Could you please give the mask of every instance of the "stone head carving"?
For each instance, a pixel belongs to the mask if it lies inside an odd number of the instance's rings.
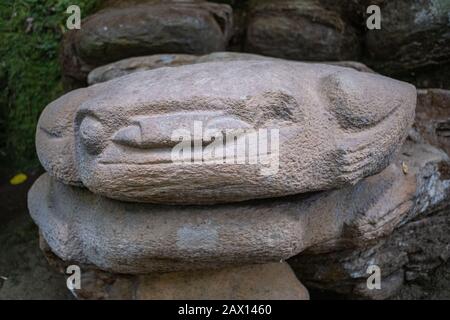
[[[37,151],[44,168],[53,176],[66,183],[86,186],[92,192],[119,200],[156,203],[191,204],[207,204],[288,195],[333,188],[348,183],[355,183],[363,177],[377,173],[385,167],[403,141],[413,120],[416,98],[415,88],[411,85],[378,75],[360,72],[350,69],[326,65],[270,60],[203,63],[172,68],[164,68],[136,73],[69,93],[50,104],[41,115],[37,131]],[[216,161],[221,154],[195,162],[197,155],[191,153],[181,161],[173,161],[173,149],[180,147],[180,139],[186,142],[183,132],[191,133],[189,145],[200,146],[201,152],[220,142],[219,135],[230,134],[234,139],[223,139],[221,143],[225,156],[230,149],[235,151],[234,161],[223,163]],[[260,132],[270,132],[266,148],[254,146],[262,141]],[[250,149],[259,160],[264,153],[269,161],[249,161]],[[203,133],[200,137],[193,132],[200,125]],[[244,146],[245,152],[239,154],[237,145]],[[238,161],[239,155],[245,155],[247,161]],[[251,139],[256,132],[260,140]]]

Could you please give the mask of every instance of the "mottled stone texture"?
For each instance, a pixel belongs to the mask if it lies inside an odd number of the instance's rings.
[[[440,169],[448,163],[447,155],[433,147],[408,141],[403,147],[401,156],[380,174],[365,179],[353,187],[301,197],[291,197],[239,204],[204,207],[203,214],[200,207],[170,207],[123,203],[97,197],[87,191],[53,182],[46,176],[41,177],[31,191],[29,201],[31,213],[54,251],[68,263],[94,264],[114,272],[129,272],[139,264],[142,270],[169,270],[165,269],[151,269],[152,265],[169,266],[171,252],[180,257],[191,255],[198,262],[194,265],[182,263],[183,268],[199,268],[224,267],[231,261],[225,261],[226,254],[240,264],[248,260],[238,257],[238,250],[245,249],[243,239],[255,239],[249,248],[260,254],[265,250],[279,251],[283,240],[292,241],[306,252],[288,261],[309,287],[335,291],[348,297],[381,298],[391,297],[400,290],[404,297],[413,294],[405,283],[425,281],[448,259],[449,228],[448,208],[450,177]],[[112,298],[135,297],[133,279],[149,279],[132,276],[118,276],[98,271],[85,273],[86,291],[79,292],[80,298]],[[367,266],[375,263],[382,268],[382,291],[368,291],[365,286]],[[178,230],[185,231],[172,236],[168,230],[185,219],[189,220]],[[220,252],[213,261],[205,260],[206,253]],[[189,235],[190,241],[176,242],[169,239]],[[151,276],[149,282],[167,284],[158,276]],[[213,239],[221,239],[215,247],[204,247],[213,243]],[[186,244],[177,250],[170,243]],[[213,235],[215,227],[219,227],[218,238]],[[226,238],[230,241],[230,250],[226,250]],[[287,225],[277,230],[284,219]],[[146,212],[145,208],[158,209]],[[168,295],[175,294],[170,288]],[[117,261],[117,266],[109,267]]]
[[[437,89],[418,90],[418,102],[416,110],[416,118],[415,127],[425,140],[431,144],[443,149],[446,153],[450,155],[450,91]]]
[[[376,243],[381,238],[389,235],[403,221],[421,213],[443,200],[450,185],[428,175],[448,157],[441,151],[428,145],[418,145],[408,142],[403,148],[402,156],[379,174],[365,179],[354,186],[313,195],[295,196],[234,204],[209,206],[160,206],[118,202],[97,196],[83,189],[64,185],[45,175],[40,178],[30,192],[29,199],[30,212],[54,252],[64,260],[94,265],[108,271],[126,273],[145,273],[151,271],[166,271],[207,268],[218,268],[231,264],[273,261],[288,258],[306,249],[316,254]]]
[[[415,289],[417,296],[414,298],[425,298],[434,291],[442,296],[449,296],[449,287],[433,288],[427,282],[434,278],[436,272],[441,269],[440,277],[444,278],[448,270],[450,222],[449,213],[449,207],[444,210],[433,211],[407,222],[405,221],[389,236],[380,240],[374,245],[358,248],[354,248],[318,255],[306,253],[288,261],[308,288],[331,291],[347,298],[384,299],[411,295],[409,292]],[[381,269],[381,290],[367,290],[366,281],[370,274],[366,273],[368,265],[377,264]]]
[[[342,18],[352,25],[358,30],[360,35],[363,34],[366,28],[366,23],[367,15],[366,11],[368,6],[373,5],[377,5],[379,6],[386,2],[386,0],[342,0],[338,1],[334,0],[320,0],[318,1],[325,9],[338,12]]]
[[[320,61],[327,60],[354,60],[359,56],[360,48],[360,43],[355,29],[344,21],[338,12],[326,9],[316,0],[284,0],[282,1],[256,1],[250,2],[247,23],[245,46],[246,51],[287,59]]]
[[[136,72],[155,69],[162,67],[174,67],[182,65],[207,62],[230,61],[263,60],[261,59],[277,59],[271,57],[253,54],[233,52],[217,52],[201,56],[184,54],[163,54],[135,57],[125,59],[96,68],[89,73],[88,78],[88,84],[91,85],[97,83],[104,82],[122,76]],[[345,67],[352,68],[358,71],[373,73],[373,71],[362,63],[351,61],[331,61],[322,63]]]
[[[415,82],[419,80],[418,86],[432,87],[444,85],[448,88],[450,84],[448,73],[443,73],[442,66],[450,64],[450,21],[449,17],[450,7],[450,2],[446,0],[429,1],[425,0],[395,0],[391,1],[384,1],[381,6],[382,18],[382,29],[373,31],[367,31],[365,38],[366,47],[367,63],[378,71],[396,77]],[[428,74],[427,80],[422,78],[423,73]]]
[[[273,60],[253,60],[203,63],[172,68],[161,68],[133,74],[72,92],[51,103],[43,112],[38,123],[36,142],[39,159],[49,174],[66,183],[82,184],[95,193],[119,200],[158,203],[185,204],[209,204],[288,195],[329,189],[355,183],[363,177],[377,173],[388,165],[403,141],[413,121],[417,90],[411,85],[378,75],[335,66]],[[171,149],[180,141],[171,139],[174,130],[182,128],[192,133],[193,121],[200,121],[204,128],[214,130],[276,129],[279,133],[279,151],[271,151],[274,156],[268,161],[259,161],[255,164],[218,163],[207,160],[202,163],[172,162]],[[234,143],[225,143],[223,148],[234,148]],[[247,134],[241,134],[238,139],[248,139]]]
[[[450,88],[450,39],[449,2],[445,0],[430,1],[426,0],[354,0],[336,1],[332,0],[232,1],[233,9],[221,4],[196,1],[117,0],[105,2],[100,12],[86,19],[86,32],[68,32],[65,37],[61,58],[64,76],[68,89],[85,85],[87,73],[94,68],[120,59],[134,57],[146,54],[191,53],[200,54],[220,50],[243,51],[302,61],[326,61],[347,60],[362,61],[378,72],[416,85],[421,88]],[[370,30],[365,26],[369,14],[365,11],[369,5],[380,5],[382,15],[382,30]],[[171,26],[176,18],[178,32],[172,32]],[[139,27],[137,21],[146,21],[145,27]],[[110,20],[112,13],[123,18]],[[93,41],[98,39],[101,44],[98,48]],[[110,25],[104,19],[118,22]],[[141,20],[141,15],[149,15],[145,19]],[[104,24],[109,30],[103,30]],[[133,9],[137,7],[150,9]]]
[[[245,23],[246,33],[243,47],[251,52],[298,60],[341,60],[346,59],[363,61],[377,72],[412,83],[421,88],[433,87],[450,88],[450,44],[450,21],[448,17],[450,10],[450,3],[445,0],[430,1],[426,0],[348,0],[342,1],[322,0],[294,1],[296,0],[270,1],[258,0],[249,2]],[[382,21],[380,30],[369,30],[366,26],[366,21],[369,16],[366,12],[368,5],[378,5],[381,9]]]
[[[306,249],[320,252],[373,241],[390,234],[399,221],[412,209],[415,186],[410,180],[414,178],[404,174],[401,164],[397,161],[379,174],[364,180],[352,187],[306,196],[295,196],[234,204],[209,206],[161,206],[119,202],[94,195],[88,191],[56,182],[47,175],[43,175],[32,188],[29,195],[29,206],[31,215],[40,228],[44,237],[55,253],[64,260],[94,265],[104,270],[123,273],[139,273],[223,267],[227,265],[273,261],[288,258]],[[421,152],[433,154],[435,159],[441,159],[444,155],[431,147]]]
[[[158,1],[152,2],[108,7],[84,19],[80,30],[73,30],[66,33],[62,44],[61,59],[64,79],[68,88],[78,87],[84,85],[89,71],[98,66],[124,58],[146,54],[169,53],[180,53],[203,54],[211,52],[224,50],[231,34],[232,24],[232,10],[228,5],[197,1]]]

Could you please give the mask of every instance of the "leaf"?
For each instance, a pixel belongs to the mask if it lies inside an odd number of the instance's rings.
[[[28,178],[26,174],[22,173],[20,173],[14,176],[14,177],[10,179],[10,184],[13,185],[18,185],[24,183],[27,179]]]

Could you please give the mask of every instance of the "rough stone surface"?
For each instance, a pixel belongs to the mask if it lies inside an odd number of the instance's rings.
[[[401,157],[402,171],[407,172],[403,181],[399,181],[400,186],[382,192],[392,201],[400,198],[409,205],[396,207],[392,212],[391,219],[392,223],[390,232],[379,234],[370,241],[341,242],[341,246],[330,246],[324,250],[316,250],[312,248],[289,260],[290,264],[308,287],[333,292],[351,298],[387,299],[403,291],[403,296],[407,295],[406,289],[412,282],[423,280],[430,277],[435,269],[445,263],[449,257],[450,229],[449,203],[450,197],[450,177],[448,173],[448,155],[433,147],[409,141],[403,147]],[[367,269],[371,264],[381,267],[381,290],[368,290],[366,284],[368,276]],[[365,201],[360,197],[354,199],[358,202]],[[410,190],[405,194],[404,189]]]
[[[65,83],[67,88],[79,87],[85,83],[88,72],[98,66],[125,58],[144,54],[177,53],[203,54],[216,51],[223,51],[229,39],[232,27],[232,10],[228,5],[198,1],[157,1],[153,3],[141,3],[125,6],[115,6],[104,9],[84,19],[80,30],[69,31],[64,37],[61,53],[61,61]]]
[[[156,55],[129,58],[98,67],[91,71],[88,75],[87,81],[89,85],[106,81],[135,72],[150,70],[162,67],[172,67],[187,64],[195,63],[198,57],[196,55],[178,54],[160,54]]]
[[[343,189],[303,196],[302,195],[215,206],[168,206],[120,202],[97,196],[86,190],[61,184],[45,174],[35,183],[29,194],[30,212],[53,251],[64,260],[94,265],[104,270],[123,273],[140,273],[222,267],[226,265],[272,261],[288,258],[306,249],[311,252],[318,253],[373,243],[390,234],[407,215],[412,216],[413,212],[421,212],[443,197],[448,187],[433,180],[426,184],[417,168],[423,170],[448,157],[442,152],[425,144],[411,150],[404,146],[405,160],[397,160],[382,172]],[[422,191],[419,205],[415,194],[420,187]]]
[[[245,49],[247,51],[282,58],[298,60],[312,60],[316,61],[331,60],[354,60],[358,58],[360,51],[360,42],[355,29],[344,21],[338,12],[326,9],[316,0],[284,0],[282,1],[252,1],[248,12]]]
[[[443,149],[446,153],[450,155],[450,91],[437,89],[418,90],[418,98],[417,102],[415,127],[423,138],[429,143]]]
[[[132,73],[141,71],[150,70],[162,67],[171,67],[188,64],[201,63],[205,62],[226,61],[257,60],[266,59],[277,59],[269,57],[253,54],[233,52],[217,52],[202,56],[182,54],[166,54],[135,57],[125,59],[103,66],[96,68],[89,73],[88,78],[88,84],[91,85],[97,83],[103,82]],[[337,61],[333,62],[322,62],[324,63],[338,66],[347,67],[360,71],[373,73],[373,71],[362,63],[351,61]]]
[[[446,262],[439,265],[438,267],[434,268],[424,277],[419,278],[414,281],[407,281],[404,285],[391,299],[408,300],[450,300],[450,262],[448,259]]]
[[[450,63],[450,21],[449,17],[450,7],[450,2],[446,0],[429,1],[423,0],[394,0],[383,2],[381,6],[382,18],[382,26],[380,30],[366,31],[366,46],[367,64],[374,67],[378,71],[396,77],[416,82],[416,79],[420,80],[418,85],[432,87],[442,84],[442,76],[446,77],[445,83],[449,85],[450,80],[442,69],[443,65]],[[428,81],[422,79],[421,73],[426,73]]]
[[[289,265],[283,262],[275,262],[266,264],[248,265],[217,270],[208,270],[138,275],[113,274],[90,267],[82,266],[81,289],[71,291],[77,299],[101,300],[117,300],[122,299],[133,300],[171,300],[175,299],[188,300],[248,300],[309,300],[309,294],[307,290],[298,280]],[[68,265],[54,255],[44,241],[43,250],[51,265],[63,272]]]
[[[377,173],[387,166],[404,140],[413,121],[417,90],[411,85],[378,75],[335,66],[273,60],[253,60],[203,63],[172,68],[162,68],[136,73],[72,92],[51,103],[42,113],[37,128],[36,143],[39,159],[49,174],[66,183],[84,185],[92,192],[119,200],[158,203],[183,204],[209,204],[288,195],[329,189],[355,183],[363,177]],[[247,133],[257,129],[272,135],[273,129],[278,130],[279,151],[269,142],[265,159],[263,150],[256,154],[256,164],[218,163],[219,153],[203,162],[173,161],[172,150],[180,141],[172,138],[175,130],[183,129],[184,141],[192,136],[195,121],[200,122],[203,130],[213,130],[216,134],[230,128],[239,142],[250,139]],[[217,140],[202,139],[209,147],[235,152],[233,143],[221,143],[222,136]]]
[[[361,30],[367,30],[366,23],[368,14],[366,12],[367,8],[371,5],[376,5],[381,6],[385,2],[390,0],[345,0],[341,1],[331,0],[319,0],[321,5],[328,10],[338,12],[344,20],[353,25],[356,29]]]
[[[159,206],[120,202],[97,196],[86,190],[61,184],[44,175],[39,179],[30,192],[29,199],[30,214],[41,229],[43,236],[49,244],[53,252],[64,260],[87,264],[92,264],[104,270],[122,273],[141,273],[209,268],[219,268],[225,265],[274,261],[289,257],[301,250],[305,242],[313,241],[319,235],[312,232],[307,216],[301,217],[297,210],[297,202],[271,201],[267,200],[260,204],[254,203],[243,205],[220,205],[208,207],[172,206]],[[318,216],[316,229],[320,227]]]

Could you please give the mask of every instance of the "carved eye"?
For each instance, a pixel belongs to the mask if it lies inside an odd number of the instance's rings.
[[[97,154],[101,152],[103,148],[104,144],[104,132],[103,125],[99,121],[94,118],[90,116],[86,116],[82,121],[79,127],[79,132],[80,140],[83,145],[86,149],[88,153],[93,154]]]
[[[360,129],[375,125],[380,122],[394,112],[397,108],[405,103],[405,99],[409,97],[410,85],[385,77],[378,75],[353,71],[347,71],[333,74],[325,78],[322,84],[330,103],[328,107],[335,115],[341,127]]]

